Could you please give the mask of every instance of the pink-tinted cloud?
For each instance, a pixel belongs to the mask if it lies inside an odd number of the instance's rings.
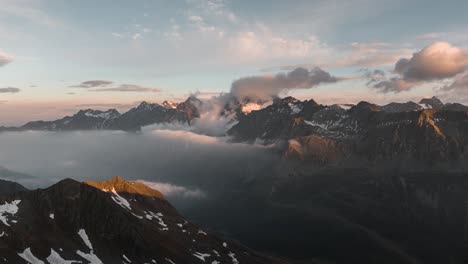
[[[395,72],[399,73],[405,80],[415,80],[419,81],[424,80],[431,80],[448,78],[453,77],[468,68],[468,52],[458,47],[453,46],[446,42],[437,42],[424,48],[420,52],[414,53],[412,57],[408,59],[406,58],[400,59],[395,66]]]
[[[398,76],[376,82],[371,82],[373,88],[385,93],[407,91],[420,84],[432,81],[441,80],[454,77],[459,74],[464,72],[468,67],[468,52],[458,47],[456,47],[446,42],[436,42],[424,48],[420,51],[415,53],[409,58],[401,58],[395,65],[394,72]]]
[[[3,66],[4,66],[10,63],[14,60],[14,57],[13,56],[3,52],[0,52],[0,67]]]
[[[115,87],[107,88],[93,89],[88,91],[97,92],[159,92],[163,91],[159,88],[146,87],[141,85],[133,84],[122,84],[122,85]]]

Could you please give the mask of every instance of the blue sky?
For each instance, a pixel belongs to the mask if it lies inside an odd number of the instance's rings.
[[[0,54],[10,62],[0,67],[0,88],[19,88],[19,93],[0,93],[0,120],[5,124],[14,124],[37,118],[51,118],[70,113],[85,105],[104,108],[114,104],[122,109],[142,100],[160,102],[166,99],[180,101],[192,92],[229,92],[232,81],[245,76],[273,74],[300,65],[307,67],[319,66],[334,75],[350,78],[348,80],[307,89],[293,90],[290,94],[303,98],[316,98],[318,102],[328,103],[332,101],[355,102],[360,99],[383,103],[393,100],[404,101],[435,94],[444,81],[420,83],[409,91],[383,93],[366,86],[367,80],[357,77],[363,68],[391,70],[399,58],[410,58],[411,54],[437,41],[444,41],[461,49],[468,49],[467,19],[468,1],[372,1],[368,0],[350,1],[320,1],[304,0],[288,1],[200,0],[103,0],[99,1],[27,0],[0,0]],[[132,92],[119,90],[93,92],[88,89],[71,87],[89,80],[105,80],[113,82],[112,87],[120,87],[125,83],[142,89]],[[460,98],[455,95],[441,94],[449,100]]]

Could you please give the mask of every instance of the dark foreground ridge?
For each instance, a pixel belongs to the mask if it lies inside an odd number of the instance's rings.
[[[206,232],[184,219],[164,198],[161,193],[148,187],[142,183],[126,181],[118,176],[108,181],[82,183],[69,179],[64,180],[48,188],[30,191],[18,187],[14,193],[0,193],[0,263],[51,263],[173,263],[283,263],[260,255],[235,242],[222,239]],[[11,183],[0,182],[0,186]]]

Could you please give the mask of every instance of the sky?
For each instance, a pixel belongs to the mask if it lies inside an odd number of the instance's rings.
[[[449,102],[468,103],[468,34],[467,1],[379,0],[316,1],[312,0],[281,1],[211,0],[86,0],[74,1],[52,0],[0,0],[0,125],[18,125],[30,120],[57,118],[84,108],[125,110],[141,101],[161,102],[165,100],[180,101],[193,93],[209,96],[221,92],[229,93],[236,81],[253,76],[271,85],[278,73],[288,74],[298,67],[310,70],[313,77],[318,66],[337,81],[319,81],[297,86],[295,82],[280,92],[302,99],[313,98],[320,103],[355,103],[365,100],[383,104],[392,101],[408,101],[436,95]],[[245,89],[256,90],[256,86],[249,82],[241,82]]]

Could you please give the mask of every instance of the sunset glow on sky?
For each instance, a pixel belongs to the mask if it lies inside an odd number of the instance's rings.
[[[0,0],[0,125],[18,125],[30,120],[58,118],[84,108],[127,110],[142,101],[161,102],[165,100],[181,101],[194,92],[207,97],[223,92],[230,92],[233,82],[241,78],[253,76],[256,84],[279,86],[287,89],[287,94],[302,99],[313,98],[320,103],[355,103],[361,100],[383,103],[394,101],[404,102],[435,95],[448,102],[468,103],[468,66],[467,1],[443,1],[361,0],[345,1],[297,0],[292,6],[289,1],[199,0],[138,0],[72,1],[50,0]],[[282,80],[277,84],[276,73],[287,73],[299,67],[312,70],[318,67],[335,79],[303,85]],[[249,84],[242,83],[246,89],[257,89]]]

